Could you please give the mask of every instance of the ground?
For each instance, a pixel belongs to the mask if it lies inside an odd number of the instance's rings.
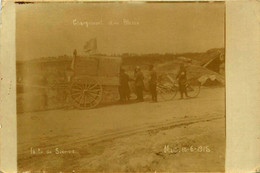
[[[159,103],[152,103],[149,101],[120,105],[111,105],[89,110],[77,110],[73,109],[26,113],[18,114],[18,167],[20,171],[34,170],[35,171],[44,170],[50,172],[73,172],[108,171],[124,172],[129,171],[149,172],[152,171],[163,172],[167,171],[174,172],[187,171],[206,172],[210,171],[215,172],[224,172],[225,154],[225,88],[203,88],[200,94],[197,98],[191,99],[178,100],[178,94],[173,101],[163,101],[159,99]]]

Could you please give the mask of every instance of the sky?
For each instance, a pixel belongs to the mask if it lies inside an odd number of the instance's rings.
[[[46,3],[24,4],[16,4],[16,50],[17,60],[27,60],[42,57],[67,55],[71,56],[75,48],[79,54],[84,54],[84,44],[89,40],[93,38],[97,38],[97,43],[98,53],[116,54],[127,53],[135,53],[139,54],[152,53],[173,53],[196,52],[203,52],[213,48],[220,48],[224,47],[224,17],[225,7],[224,3],[166,3],[123,2],[119,3]]]

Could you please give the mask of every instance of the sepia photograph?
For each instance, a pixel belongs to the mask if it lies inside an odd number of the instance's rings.
[[[26,3],[19,2],[15,3],[16,79],[17,139],[17,162],[18,172],[56,173],[61,172],[179,172],[225,172],[226,130],[226,103],[225,56],[226,52],[225,13],[225,2],[145,2],[112,2],[48,2]]]

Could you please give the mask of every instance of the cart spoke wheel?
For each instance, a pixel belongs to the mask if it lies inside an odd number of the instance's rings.
[[[199,95],[200,91],[200,86],[196,85],[192,86],[188,86],[186,87],[187,95],[190,97],[197,97]]]
[[[198,80],[193,80],[195,81],[189,81],[187,85],[186,86],[187,95],[192,98],[196,97],[198,96],[200,92],[200,88],[201,84]]]
[[[177,91],[176,86],[175,88],[172,84],[164,83],[159,83],[157,87],[158,95],[161,96],[162,99],[166,101],[172,100],[176,95]]]
[[[84,78],[84,80],[82,80],[74,81],[71,85],[70,93],[71,99],[75,107],[82,109],[87,109],[92,108],[96,106],[101,102],[102,98],[102,91],[103,93],[102,87],[96,80],[88,78]]]

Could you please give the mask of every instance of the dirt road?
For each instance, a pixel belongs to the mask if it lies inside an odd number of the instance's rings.
[[[225,147],[225,111],[224,88],[207,88],[202,90],[198,98],[180,100],[176,99],[171,101],[154,103],[146,102],[121,105],[116,105],[87,110],[58,110],[18,114],[18,166],[21,171],[32,170],[44,170],[56,172],[63,171],[74,172],[101,171],[189,171],[224,171]]]

